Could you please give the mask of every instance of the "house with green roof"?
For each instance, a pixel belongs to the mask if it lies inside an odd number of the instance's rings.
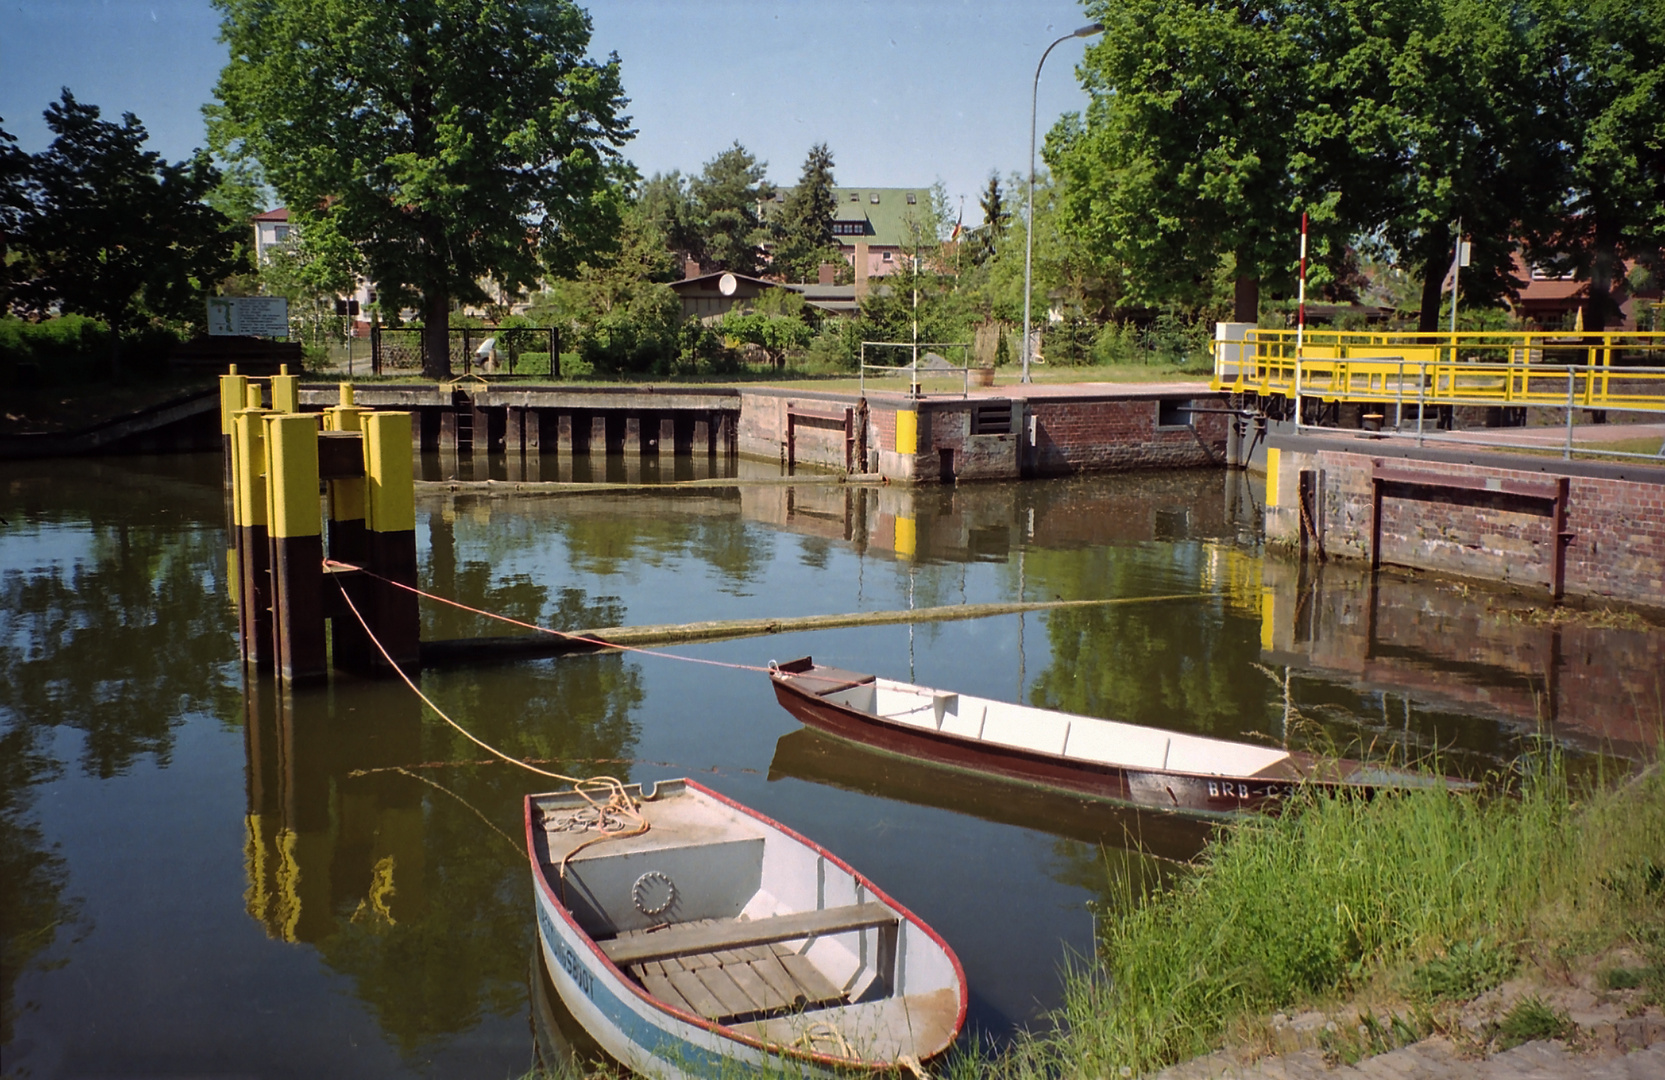
[[[833,188],[835,203],[832,232],[845,258],[853,267],[859,285],[869,277],[879,277],[893,272],[901,261],[904,247],[913,244],[916,223],[929,229],[930,189],[869,187],[865,188]],[[780,190],[773,201],[763,205],[764,217],[778,213],[785,199],[786,191]]]

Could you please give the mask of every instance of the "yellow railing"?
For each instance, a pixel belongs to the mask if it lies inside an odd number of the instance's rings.
[[[1440,333],[1307,331],[1298,350],[1295,330],[1249,330],[1242,341],[1216,341],[1213,388],[1224,392],[1309,397],[1330,401],[1440,405],[1459,404],[1589,408],[1665,412],[1665,333],[1620,332],[1593,334],[1501,332]]]

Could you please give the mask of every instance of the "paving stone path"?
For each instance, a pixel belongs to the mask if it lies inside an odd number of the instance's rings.
[[[1158,1074],[1157,1080],[1665,1080],[1665,1042],[1629,1052],[1575,1052],[1558,1042],[1534,1041],[1477,1061],[1463,1058],[1449,1041],[1435,1037],[1363,1060],[1354,1066],[1329,1064],[1320,1050],[1308,1049],[1244,1064],[1222,1059],[1216,1055],[1175,1066]]]

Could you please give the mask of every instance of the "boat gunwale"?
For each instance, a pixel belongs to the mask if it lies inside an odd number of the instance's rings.
[[[528,855],[535,881],[557,913],[616,981],[653,1007],[681,1021],[764,1052],[844,1069],[858,1068],[874,1072],[896,1068],[898,1062],[846,1058],[769,1042],[710,1019],[682,1011],[656,998],[607,957],[593,937],[581,927],[565,904],[558,897],[537,853],[533,818],[534,800],[550,793],[526,794],[524,808]],[[681,784],[775,829],[843,869],[876,898],[921,931],[944,952],[951,964],[958,992],[958,1006],[949,1041],[941,1048],[918,1056],[922,1060],[947,1050],[958,1037],[968,1012],[969,990],[962,964],[953,949],[937,931],[836,854],[793,829],[690,778],[681,778]],[[656,799],[659,785],[654,786]]]
[[[1357,787],[1344,779],[1326,779],[1309,776],[1284,777],[1234,773],[1202,773],[1113,763],[1005,744],[906,723],[877,712],[869,712],[822,696],[794,682],[795,673],[771,672],[771,679],[798,696],[912,737],[955,745],[982,748],[993,755],[1016,757],[1038,763],[1063,764],[1084,771],[1107,775],[1145,775],[1181,777],[1205,781],[1252,782],[1292,787],[1308,783],[1330,786]],[[1287,761],[1299,767],[1311,766],[1312,755],[1302,751],[1285,751]],[[1064,717],[1111,723],[1128,723],[1054,710],[1040,710]],[[1232,741],[1180,732],[1189,737],[1232,745]],[[999,704],[1010,704],[973,695],[959,696]],[[1167,729],[1129,724],[1146,730],[1166,732]],[[1351,759],[1337,759],[1338,764],[1359,764]],[[897,683],[928,691],[914,684]],[[1030,781],[1048,787],[1043,781]],[[958,693],[951,691],[932,691],[939,693]]]

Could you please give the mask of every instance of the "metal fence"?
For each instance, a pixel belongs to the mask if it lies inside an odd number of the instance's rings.
[[[919,365],[917,359],[919,351],[941,349],[962,349],[962,356],[969,357],[973,342],[943,343],[921,342],[874,342],[864,341],[860,343],[859,366],[859,382],[862,392],[866,393],[866,382],[869,377],[881,378],[908,377],[911,389],[921,386],[927,379],[952,378],[962,383],[962,396],[969,396],[972,374],[972,367],[942,364]],[[867,359],[869,348],[876,356],[889,355],[880,350],[906,350],[907,363],[899,364],[870,363]]]
[[[474,353],[488,339],[494,340],[496,355],[495,367],[482,368],[487,374],[559,377],[560,329],[556,327],[517,327],[513,328],[452,328],[448,330],[448,350],[452,372],[470,374],[482,366]],[[371,372],[375,375],[422,371],[423,366],[423,329],[404,327],[390,328],[372,325],[370,335]],[[547,361],[535,360],[538,355],[546,357]],[[522,359],[531,354],[534,359]]]

